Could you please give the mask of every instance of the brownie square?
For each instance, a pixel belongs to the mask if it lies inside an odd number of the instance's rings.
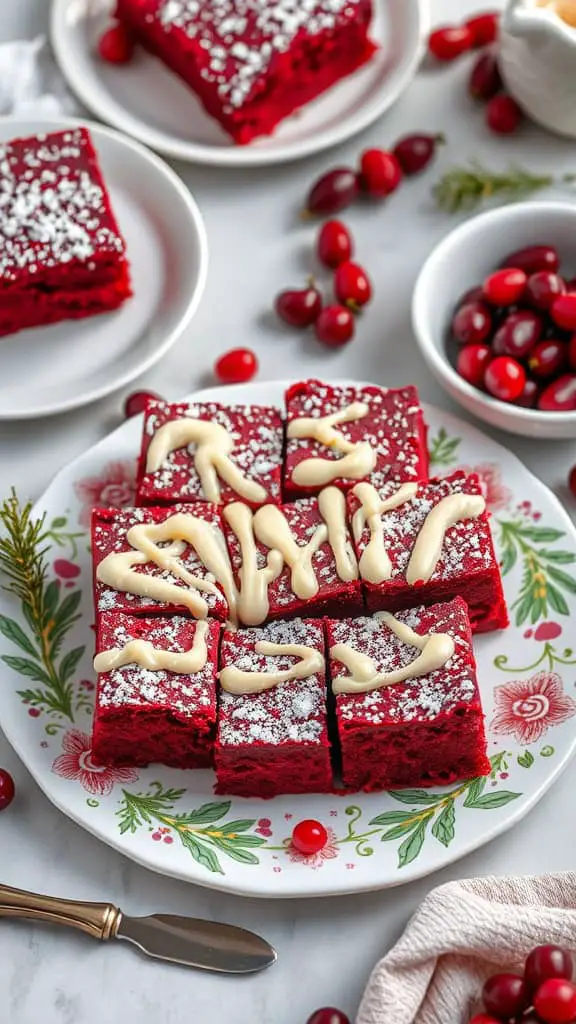
[[[178,768],[205,768],[211,766],[216,725],[216,681],[220,625],[215,621],[195,622],[188,618],[141,618],[112,612],[101,615],[98,620],[96,669],[100,669],[94,719],[92,752],[104,764],[141,766],[151,763],[159,763]]]
[[[229,600],[235,602],[232,575],[218,508],[206,502],[162,508],[94,509],[92,516],[92,547],[94,571],[94,599],[97,612],[114,611],[140,615],[183,614],[198,618],[227,619],[229,612]],[[143,535],[142,527],[150,527],[149,540]],[[226,589],[219,580],[225,581],[227,575],[231,586]],[[180,539],[183,532],[187,533],[190,540]]]
[[[366,684],[376,674],[390,674],[406,668],[422,653],[411,641],[413,635],[443,634],[453,652],[442,665],[446,650],[438,660],[435,670],[366,692],[337,692],[336,706],[344,785],[351,790],[375,791],[389,789],[436,786],[489,773],[483,714],[477,682],[470,627],[465,602],[458,598],[450,602],[403,611],[382,621],[377,616],[326,622],[332,687],[338,690],[338,681],[351,677],[348,653],[341,645],[364,657],[363,671],[356,670],[355,678],[362,677]],[[408,635],[398,636],[403,627],[409,629]],[[364,663],[366,658],[371,659],[371,666]]]
[[[447,477],[411,486],[390,483],[377,490],[371,490],[364,484],[353,487],[348,499],[356,550],[368,609],[393,611],[420,603],[431,604],[460,596],[467,602],[473,632],[484,632],[509,625],[499,566],[495,555],[488,515],[477,476],[459,471]],[[464,498],[463,512],[468,516],[450,525],[455,495]],[[427,571],[422,578],[419,562],[431,555]]]
[[[273,622],[263,627],[224,632],[220,660],[220,679],[221,685],[215,758],[218,793],[267,798],[286,793],[329,792],[333,786],[327,725],[325,671],[325,644],[322,622],[295,618],[289,622]],[[301,678],[286,679],[261,692],[229,692],[225,687],[234,685],[227,675],[231,669],[237,669],[246,686],[251,686],[251,673],[283,673],[300,664],[306,674]],[[271,654],[258,652],[261,642],[281,646]],[[302,654],[312,655],[312,664],[301,661]],[[298,656],[292,645],[309,649]],[[285,654],[281,649],[283,645],[288,645]]]
[[[372,386],[361,387],[333,386],[314,379],[292,385],[286,393],[287,419],[287,439],[284,484],[284,498],[288,500],[316,493],[324,486],[331,484],[345,490],[362,480],[367,480],[379,488],[389,481],[398,483],[428,478],[428,457],[426,443],[426,430],[416,388],[411,386],[399,389],[389,389]],[[319,426],[318,422],[325,417],[336,417],[337,421]],[[324,438],[316,436],[320,430]]]
[[[151,399],[146,408],[137,482],[137,504],[142,506],[194,502],[202,500],[224,505],[239,500],[255,508],[267,502],[281,503],[281,473],[283,446],[283,424],[281,414],[276,408],[260,406],[224,406],[217,403],[172,403]],[[211,451],[216,451],[216,463],[210,460]]]

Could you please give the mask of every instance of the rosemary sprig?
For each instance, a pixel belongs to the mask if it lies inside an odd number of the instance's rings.
[[[0,571],[9,582],[2,587],[17,597],[35,612],[35,617],[40,621],[46,578],[46,563],[45,559],[47,548],[41,546],[45,537],[44,529],[45,515],[36,520],[32,519],[32,502],[22,506],[13,488],[10,496],[0,507],[0,522],[4,528],[4,535],[0,537]]]
[[[434,187],[433,192],[437,204],[442,210],[451,213],[472,209],[484,201],[496,197],[508,199],[520,199],[532,193],[556,183],[569,183],[576,180],[576,175],[568,174],[558,178],[551,174],[536,175],[519,166],[512,166],[506,171],[496,172],[484,167],[481,163],[473,161],[468,167],[454,168],[443,175]]]

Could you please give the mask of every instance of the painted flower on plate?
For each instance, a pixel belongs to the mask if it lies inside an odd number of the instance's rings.
[[[488,508],[493,511],[505,508],[513,498],[512,491],[501,481],[501,469],[497,463],[485,463],[473,466],[460,466],[459,469],[467,473],[473,473],[478,476],[481,488]]]
[[[314,869],[318,869],[322,867],[325,861],[337,858],[339,851],[336,842],[336,836],[334,831],[330,828],[327,829],[328,837],[326,844],[318,853],[311,855],[306,855],[295,849],[291,846],[288,846],[286,851],[290,861],[302,863]]]
[[[544,671],[532,675],[528,680],[514,681],[495,688],[495,714],[491,724],[492,731],[497,734],[512,735],[524,746],[539,741],[549,728],[562,723],[576,714],[576,702],[564,692],[562,680],[558,674]]]
[[[137,769],[126,767],[109,767],[96,764],[92,759],[91,752],[91,740],[89,736],[79,730],[71,729],[64,735],[62,743],[62,752],[54,761],[52,765],[52,772],[66,779],[79,781],[83,788],[92,794],[98,796],[105,796],[111,793],[115,783],[133,783],[139,778]]]
[[[92,509],[97,506],[119,508],[128,507],[134,503],[135,495],[135,464],[131,461],[114,461],[106,464],[99,476],[85,477],[75,483],[75,493],[82,506],[79,516],[79,523],[89,529]]]

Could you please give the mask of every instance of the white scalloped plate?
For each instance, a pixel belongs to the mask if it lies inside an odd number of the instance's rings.
[[[51,801],[72,819],[123,854],[160,873],[231,892],[270,897],[319,896],[395,886],[430,873],[463,856],[514,825],[541,798],[567,764],[576,749],[575,652],[569,645],[570,617],[576,614],[576,530],[554,496],[509,452],[472,427],[436,409],[426,409],[436,473],[447,472],[460,465],[476,468],[484,482],[514,625],[508,631],[478,638],[474,644],[486,717],[493,777],[440,789],[377,794],[292,796],[265,801],[212,796],[213,773],[176,771],[158,765],[141,771],[95,768],[90,757],[90,730],[93,693],[91,569],[85,527],[91,503],[124,505],[131,503],[135,457],[139,445],[140,419],[129,421],[62,471],[36,505],[37,513],[45,512],[51,533],[50,574],[61,582],[50,590],[54,606],[50,615],[64,625],[77,606],[81,617],[65,633],[57,658],[41,652],[30,621],[15,601],[0,593],[0,659],[3,663],[0,726]],[[331,838],[321,856],[295,859],[285,843],[295,822],[309,816],[323,821]],[[283,381],[209,390],[193,397],[220,401],[282,404]]]

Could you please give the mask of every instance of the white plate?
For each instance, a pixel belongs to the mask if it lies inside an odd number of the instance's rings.
[[[266,801],[212,796],[213,773],[176,771],[158,765],[145,770],[95,768],[89,756],[93,690],[91,569],[85,530],[90,503],[128,504],[131,500],[135,459],[142,421],[133,419],[62,471],[38,503],[37,513],[45,512],[51,535],[50,572],[61,580],[58,604],[50,616],[58,622],[79,608],[80,619],[64,632],[62,651],[41,663],[32,626],[16,602],[0,592],[0,659],[3,663],[0,726],[49,798],[68,816],[128,857],[161,873],[236,893],[278,897],[317,896],[395,886],[433,872],[491,840],[524,816],[565,768],[576,747],[574,686],[576,654],[569,641],[576,608],[576,531],[554,496],[509,452],[472,427],[433,408],[426,409],[435,473],[449,472],[458,465],[475,466],[484,481],[514,626],[507,631],[477,638],[475,645],[494,776],[442,789],[373,794],[289,796]],[[330,831],[330,843],[317,858],[294,858],[285,844],[296,821],[310,817],[323,821]],[[277,382],[208,390],[194,397],[232,402],[282,403],[284,384]]]
[[[114,6],[113,0],[53,0],[51,27],[52,45],[60,67],[70,86],[85,105],[99,117],[166,155],[198,163],[234,166],[250,166],[280,163],[318,152],[337,144],[365,128],[384,113],[408,86],[417,69],[427,28],[424,0],[374,0],[376,15],[371,35],[381,48],[369,64],[284,122],[273,136],[245,146],[236,146],[214,120],[208,116],[187,86],[156,59],[140,50],[130,65],[120,67],[103,64],[95,55],[95,46]]]
[[[159,158],[139,144],[106,127],[70,119],[41,119],[0,117],[0,142],[39,132],[63,130],[84,124],[91,133],[121,230],[127,242],[134,295],[116,312],[24,331],[0,339],[0,420],[40,417],[82,406],[122,387],[150,368],[169,350],[192,320],[204,289],[207,275],[208,247],[204,225],[196,203],[176,174]]]

